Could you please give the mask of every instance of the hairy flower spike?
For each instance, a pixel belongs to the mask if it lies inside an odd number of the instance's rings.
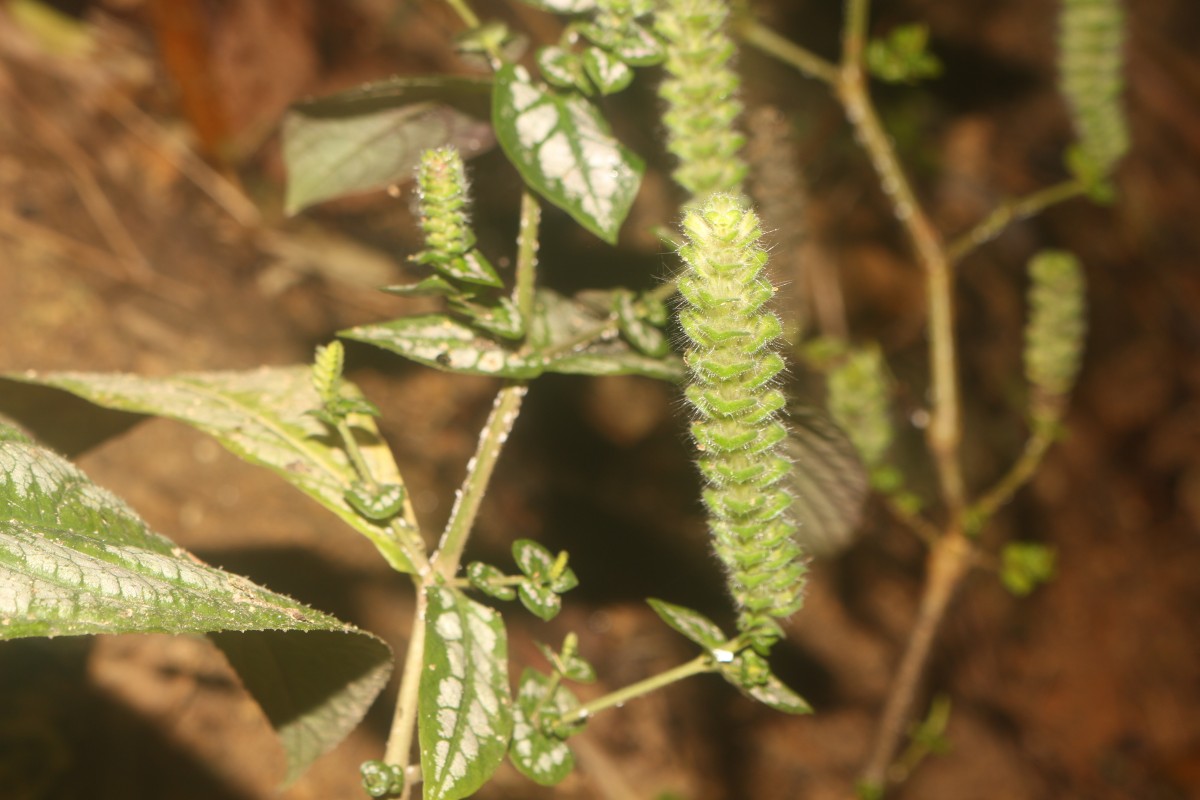
[[[1129,147],[1129,136],[1121,103],[1123,61],[1124,16],[1120,0],[1062,0],[1059,39],[1059,81],[1061,92],[1067,99],[1079,142],[1068,158],[1071,168],[1082,178],[1097,182],[1107,176]]]
[[[1032,411],[1035,422],[1052,422],[1057,419],[1063,399],[1073,386],[1080,364],[1084,336],[1086,331],[1084,278],[1077,258],[1066,251],[1042,251],[1030,261],[1029,317],[1025,333],[1024,363],[1027,378],[1034,389]]]
[[[656,30],[666,43],[665,77],[658,91],[667,106],[663,119],[668,132],[668,148],[680,161],[672,177],[691,194],[693,204],[716,192],[740,194],[747,167],[738,155],[745,138],[733,128],[743,108],[736,96],[740,81],[729,63],[735,52],[735,47],[723,28],[729,13],[728,3],[723,0],[668,0],[656,19]]]
[[[484,256],[474,248],[475,238],[466,218],[469,198],[464,166],[459,151],[452,146],[425,151],[418,169],[417,184],[420,207],[420,223],[425,239],[426,249],[413,258],[418,263],[427,264],[447,277],[470,283],[496,287],[502,286],[502,282]]]
[[[788,514],[792,499],[782,484],[792,465],[780,452],[787,433],[778,414],[785,404],[781,392],[771,387],[785,363],[773,349],[781,328],[778,318],[764,307],[773,290],[761,274],[768,256],[758,243],[761,233],[757,216],[737,197],[719,193],[685,215],[684,226],[688,241],[680,252],[689,269],[679,282],[687,306],[679,313],[682,326],[692,343],[684,356],[692,378],[685,394],[698,415],[691,429],[700,452],[699,467],[708,485],[703,495],[716,553],[726,567],[731,592],[741,611],[739,628],[759,640],[774,638],[779,630],[773,618],[787,616],[800,607],[805,569]]]

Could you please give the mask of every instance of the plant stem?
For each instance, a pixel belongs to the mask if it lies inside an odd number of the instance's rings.
[[[527,340],[535,308],[535,285],[541,211],[537,198],[527,189],[522,194],[519,229],[517,244],[518,248],[516,268],[516,302],[525,330]]]
[[[866,0],[848,0],[843,61],[836,89],[847,116],[878,175],[884,191],[891,201],[895,215],[909,235],[919,262],[926,276],[932,400],[931,419],[927,434],[928,445],[935,462],[942,496],[950,516],[952,526],[956,525],[965,507],[965,492],[958,454],[961,435],[960,405],[957,382],[954,331],[952,270],[939,236],[916,196],[870,99],[862,57],[868,4]]]
[[[750,18],[737,21],[735,28],[740,38],[748,44],[764,53],[796,68],[807,76],[819,80],[832,86],[838,82],[839,72],[837,66],[804,48],[794,43],[754,20]]]
[[[969,231],[950,242],[946,249],[947,257],[951,263],[957,263],[974,249],[996,237],[1011,223],[1028,218],[1053,205],[1086,194],[1086,185],[1077,179],[1070,179],[1033,192],[1023,197],[1004,203]]]
[[[416,604],[398,696],[384,756],[385,763],[405,767],[406,773],[405,788],[400,800],[407,800],[412,782],[407,774],[410,760],[418,706],[419,685],[423,664],[427,601],[423,585],[415,576]]]
[[[1031,479],[1055,438],[1052,430],[1047,426],[1042,426],[1033,432],[1027,441],[1023,452],[1001,479],[971,506],[968,517],[976,527],[980,525],[1011,499],[1018,489]]]
[[[971,543],[959,530],[950,530],[940,537],[928,556],[926,581],[917,616],[885,705],[867,763],[861,774],[862,783],[881,792],[886,784],[888,768],[910,718],[916,694],[929,657],[936,634],[950,602],[973,562]]]
[[[704,654],[676,667],[645,679],[603,696],[581,706],[573,712],[563,717],[560,724],[568,726],[585,720],[597,713],[608,708],[622,705],[626,702],[694,675],[715,671],[716,667],[710,655]]]
[[[848,118],[879,177],[884,192],[892,201],[894,212],[908,234],[926,278],[932,404],[927,443],[935,463],[941,494],[949,519],[929,554],[927,573],[918,615],[885,704],[872,750],[862,776],[866,784],[883,788],[887,767],[904,732],[934,640],[950,601],[972,564],[972,547],[962,531],[966,502],[964,482],[958,453],[961,436],[961,418],[954,334],[953,279],[951,264],[931,220],[918,201],[870,99],[863,62],[869,6],[868,0],[847,0],[841,75],[836,88]]]
[[[462,487],[458,492],[447,526],[433,558],[434,565],[446,579],[453,579],[457,572],[465,544],[473,525],[499,455],[517,417],[527,388],[524,383],[510,383],[499,391],[492,410],[482,431],[475,455],[467,464],[467,473]]]
[[[463,0],[445,0],[446,3],[455,11],[466,26],[472,29],[478,28],[481,24],[479,18]]]

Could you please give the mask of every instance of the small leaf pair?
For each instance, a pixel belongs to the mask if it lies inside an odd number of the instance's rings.
[[[473,587],[497,599],[512,600],[515,596],[533,614],[546,621],[556,616],[561,607],[560,595],[578,585],[578,579],[567,565],[567,552],[562,552],[556,557],[538,543],[527,539],[520,539],[513,543],[512,550],[514,559],[523,574],[519,576],[508,576],[493,566],[474,561],[467,567],[467,577]]]

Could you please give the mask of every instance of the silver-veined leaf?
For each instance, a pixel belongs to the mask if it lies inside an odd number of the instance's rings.
[[[716,624],[703,615],[691,609],[673,604],[651,597],[647,602],[659,617],[671,627],[690,640],[710,651],[721,647],[728,642],[728,638]]]
[[[175,419],[210,435],[243,460],[272,470],[369,538],[395,569],[412,573],[414,564],[386,527],[364,518],[345,497],[359,478],[346,455],[329,436],[328,428],[309,412],[321,407],[321,400],[312,385],[310,368],[300,366],[236,372],[187,373],[159,378],[117,373],[88,373],[76,372],[7,374],[5,378],[62,389],[106,408]],[[380,437],[372,417],[353,413],[348,419],[375,480],[403,488],[403,482],[386,443]],[[343,384],[348,393],[361,397],[350,383]],[[415,534],[408,547],[419,547]]]
[[[211,634],[277,730],[287,756],[287,781],[297,777],[313,760],[336,745],[357,725],[387,679],[392,661],[388,647],[378,639],[286,597],[268,591],[243,578],[208,565],[153,531],[120,499],[96,485],[70,463],[0,424],[0,639],[73,635],[133,633]]]
[[[509,755],[510,761],[522,774],[541,785],[551,786],[561,782],[574,767],[573,753],[562,738],[545,733],[534,714],[549,714],[560,717],[577,709],[579,704],[573,693],[559,684],[552,698],[547,698],[549,678],[527,667],[522,674],[517,695],[512,740]]]
[[[637,352],[626,341],[605,332],[612,326],[608,312],[544,289],[537,292],[533,318],[528,323],[528,338],[525,349],[506,345],[447,315],[422,315],[361,326],[340,332],[339,336],[375,345],[426,365],[447,371],[528,380],[545,372],[596,375],[634,374],[677,382],[684,372],[678,357],[668,353],[656,358]],[[602,303],[599,308],[607,309],[608,303]],[[591,338],[590,345],[579,344]]]
[[[506,65],[496,75],[493,90],[493,126],[501,147],[529,186],[605,241],[613,243],[637,193],[644,168],[643,162],[613,137],[603,116],[588,100],[574,93],[561,93],[533,82],[524,67]]]
[[[506,754],[513,723],[512,700],[509,692],[507,673],[507,641],[502,619],[494,610],[473,601],[457,591],[444,587],[430,587],[427,591],[428,602],[424,668],[421,672],[418,721],[425,800],[455,800],[472,794],[489,779]]]

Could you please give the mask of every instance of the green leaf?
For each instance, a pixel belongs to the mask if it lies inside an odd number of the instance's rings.
[[[728,638],[720,627],[703,615],[691,609],[673,604],[654,598],[649,598],[647,602],[663,621],[688,639],[710,651],[722,648],[728,643]]]
[[[375,345],[423,364],[450,372],[522,379],[535,377],[543,371],[543,366],[535,359],[483,335],[467,324],[446,315],[424,315],[403,318],[354,328],[339,332],[339,336]]]
[[[885,39],[874,39],[868,45],[865,56],[869,72],[884,81],[895,83],[914,83],[925,78],[937,77],[942,71],[941,62],[927,50],[929,32],[926,26],[919,24],[911,24],[895,27]]]
[[[507,641],[502,619],[496,612],[447,587],[430,587],[427,591],[428,601],[424,667],[420,678],[418,719],[425,800],[455,800],[472,794],[488,780],[506,754],[513,723],[512,703],[507,682]]]
[[[413,284],[386,286],[381,291],[405,297],[434,296],[451,297],[461,294],[461,289],[438,275],[432,275]]]
[[[676,382],[682,377],[683,367],[678,358],[670,354],[657,358],[635,352],[626,342],[611,336],[611,322],[606,310],[598,310],[591,304],[568,299],[550,290],[538,290],[533,318],[528,321],[527,353],[517,350],[480,333],[467,324],[446,315],[431,315],[408,317],[349,329],[338,333],[343,337],[372,344],[423,364],[450,372],[522,379],[533,378],[545,372],[597,375],[635,374]],[[607,310],[610,303],[603,301],[598,306]]]
[[[488,82],[461,78],[426,78],[422,79],[394,79],[321,100],[295,105],[285,116],[282,127],[283,155],[289,174],[285,211],[290,215],[323,200],[380,188],[411,178],[423,150],[453,143],[467,158],[492,146],[486,110],[479,102],[488,92]]]
[[[403,572],[415,571],[412,562],[387,528],[364,518],[344,497],[359,478],[342,449],[329,437],[328,428],[309,412],[322,406],[307,367],[283,367],[240,372],[185,373],[163,379],[116,373],[84,373],[76,372],[7,374],[8,379],[58,388],[108,408],[175,419],[212,436],[241,459],[268,468],[317,501],[371,540],[392,567]],[[376,481],[403,487],[403,480],[370,415],[350,415],[349,420],[364,457]],[[342,382],[344,392],[356,397],[362,396],[352,384]],[[419,547],[415,531],[410,547]]]
[[[538,649],[557,672],[567,679],[581,683],[592,683],[596,681],[597,677],[594,667],[577,652],[578,640],[574,633],[569,633],[565,639],[561,654],[557,653],[550,647],[540,642],[535,642]]]
[[[1049,582],[1054,576],[1056,568],[1056,554],[1053,548],[1041,544],[1025,542],[1016,542],[1005,545],[1002,552],[1001,581],[1012,594],[1021,597],[1031,594],[1039,585]]]
[[[92,483],[82,472],[53,452],[12,435],[6,425],[0,427],[0,563],[0,639],[48,636],[153,632],[211,634],[279,733],[287,755],[287,781],[296,777],[317,757],[332,748],[354,728],[385,683],[393,662],[387,646],[376,638],[295,601],[206,564],[153,531],[117,497]]]
[[[629,86],[634,76],[633,70],[623,61],[603,50],[598,48],[588,48],[583,55],[583,65],[587,75],[595,86],[605,95],[614,94]]]
[[[585,38],[612,54],[622,63],[634,66],[650,66],[662,62],[666,56],[662,42],[652,33],[640,24],[636,23],[615,27],[596,22],[581,24],[578,29]]]
[[[556,558],[543,546],[534,540],[526,539],[518,539],[512,543],[512,553],[515,561],[523,574],[540,582],[547,580]]]
[[[515,598],[516,592],[512,586],[504,583],[508,576],[495,567],[482,562],[471,562],[466,569],[468,579],[473,587],[486,594],[501,600],[511,600]]]
[[[625,341],[605,333],[612,324],[610,313],[612,299],[609,293],[598,293],[593,302],[567,298],[548,290],[540,290],[537,294],[534,317],[529,322],[529,345],[543,356],[547,371],[568,374],[602,375],[635,374],[675,382],[682,380],[684,369],[681,361],[672,354],[654,357],[637,352]],[[584,349],[571,344],[589,338],[592,342]]]
[[[398,484],[384,484],[372,487],[359,482],[347,490],[345,497],[352,507],[369,520],[378,521],[387,521],[399,514],[403,509],[405,494],[404,487]]]
[[[522,673],[517,696],[509,758],[518,771],[540,785],[551,786],[560,782],[572,771],[574,764],[573,754],[562,738],[547,733],[548,725],[543,724],[546,716],[552,721],[576,710],[580,704],[568,689],[558,684],[552,698],[546,698],[549,691],[549,678],[527,667]]]
[[[781,712],[795,714],[806,714],[812,712],[812,708],[802,697],[791,690],[771,672],[766,660],[752,649],[743,649],[731,661],[719,661],[721,675],[729,682],[753,699]]]
[[[548,46],[540,49],[537,54],[538,67],[544,79],[556,87],[590,94],[594,91],[584,71],[579,56],[558,46]]]
[[[553,619],[561,609],[561,598],[553,589],[546,585],[527,580],[520,583],[517,588],[518,597],[524,607],[536,616],[545,621]]]
[[[493,92],[493,125],[499,143],[527,184],[594,234],[614,245],[620,228],[638,191],[644,167],[643,161],[612,137],[607,123],[596,108],[580,95],[560,93],[534,83],[524,68],[506,64],[496,75]]]
[[[658,307],[642,308],[646,304],[637,302],[632,292],[619,290],[614,293],[614,307],[622,334],[639,352],[660,359],[670,351],[665,335],[657,323],[650,319],[651,315],[657,316]]]

